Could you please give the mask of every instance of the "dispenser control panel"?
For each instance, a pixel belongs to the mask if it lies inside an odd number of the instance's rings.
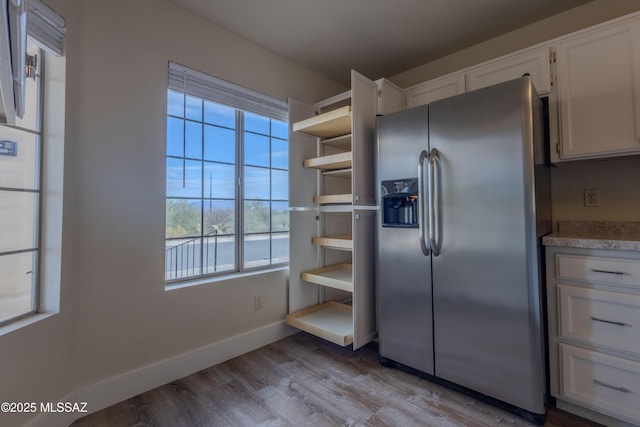
[[[400,179],[387,180],[381,182],[381,187],[383,222],[382,227],[413,228],[418,228],[419,207],[418,192],[418,178],[402,178]]]

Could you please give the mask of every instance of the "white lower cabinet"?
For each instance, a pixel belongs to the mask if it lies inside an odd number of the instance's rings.
[[[558,407],[576,412],[580,415],[609,426],[640,425],[640,276],[640,253],[630,252],[573,248],[547,247],[547,285],[550,385],[551,393],[557,400]]]
[[[584,404],[594,409],[637,423],[640,419],[640,363],[635,361],[609,355],[571,345],[560,343],[560,358],[562,377],[562,396]]]
[[[558,323],[560,336],[591,343],[595,345],[608,347],[613,350],[617,349],[640,353],[640,295],[631,295],[618,292],[604,291],[580,287],[569,286],[558,284],[559,314],[560,319]]]

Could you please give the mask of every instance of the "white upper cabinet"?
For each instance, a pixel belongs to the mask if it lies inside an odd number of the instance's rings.
[[[523,51],[502,57],[474,67],[425,82],[405,89],[406,105],[410,108],[429,103],[469,91],[489,86],[521,77],[525,75],[530,75],[537,91],[541,95],[549,94],[551,87],[550,78],[549,51],[547,47],[542,47]]]
[[[404,108],[404,91],[400,88],[388,80],[384,79],[380,79],[375,81],[378,88],[377,101],[377,109],[376,114],[381,115],[389,114],[400,111]]]
[[[555,44],[557,55],[556,61],[560,137],[559,152],[560,160],[620,156],[640,153],[640,21],[636,20],[606,25],[559,41]]]
[[[549,49],[545,47],[531,50],[521,51],[515,54],[506,56],[472,68],[466,72],[466,89],[469,91],[486,87],[518,78],[526,75],[530,75],[534,86],[539,95],[549,94],[551,87],[550,80]]]
[[[464,73],[455,73],[439,78],[434,79],[405,89],[406,103],[407,108],[410,108],[430,103],[442,99],[466,92],[465,91],[465,77]]]

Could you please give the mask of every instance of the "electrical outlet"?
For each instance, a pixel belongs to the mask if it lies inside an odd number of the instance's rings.
[[[254,310],[257,311],[262,309],[263,307],[262,300],[262,296],[254,296]]]
[[[587,207],[598,207],[599,205],[599,190],[597,189],[584,189],[584,206]]]

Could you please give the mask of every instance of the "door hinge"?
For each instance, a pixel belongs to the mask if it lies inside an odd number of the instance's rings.
[[[557,59],[557,56],[556,51],[550,51],[549,54],[549,62],[552,63],[556,63]]]
[[[560,154],[561,153],[560,148],[560,144],[558,141],[556,144],[556,150],[557,154]]]
[[[37,55],[26,55],[25,68],[25,73],[26,77],[35,80],[38,75],[37,73],[37,69],[38,59]]]

